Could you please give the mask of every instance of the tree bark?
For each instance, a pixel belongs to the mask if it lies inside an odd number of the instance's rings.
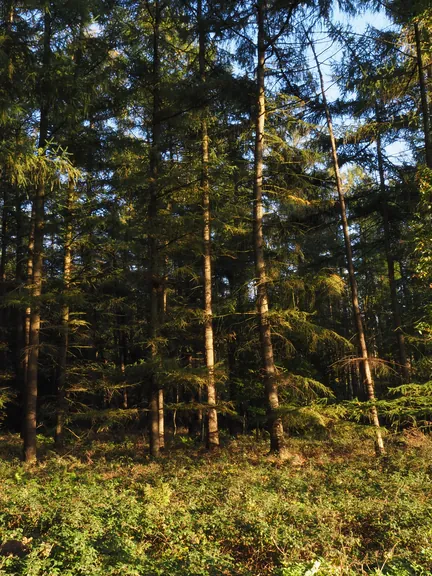
[[[8,242],[7,235],[8,211],[9,193],[6,177],[3,177],[3,200],[2,217],[1,240],[0,268],[0,279],[1,287],[0,296],[5,294],[6,273],[7,253]]]
[[[7,293],[6,278],[6,271],[8,244],[8,211],[9,193],[5,170],[4,168],[2,181],[3,187],[3,200],[1,230],[0,278],[0,301],[4,301]],[[9,309],[5,306],[0,306],[0,339],[7,341]],[[7,364],[7,347],[0,349],[0,362],[3,366]]]
[[[317,67],[320,80],[321,91],[327,122],[331,143],[333,164],[335,172],[344,239],[347,264],[351,290],[351,297],[354,320],[356,328],[364,376],[368,399],[371,403],[375,402],[375,395],[374,384],[367,347],[363,323],[358,296],[358,290],[354,266],[344,195],[342,187],[342,181],[339,168],[338,156],[331,115],[326,96],[323,76],[320,65],[313,42],[309,41]],[[376,406],[373,404],[370,411],[371,420],[376,430],[376,442],[377,450],[380,454],[384,454],[384,445]]]
[[[426,164],[429,169],[432,169],[432,148],[430,128],[429,113],[427,93],[423,63],[420,32],[417,21],[414,24],[417,63],[421,100],[421,104],[423,124],[425,147],[425,152]]]
[[[204,326],[205,356],[207,372],[207,401],[208,405],[206,423],[207,446],[211,450],[219,445],[219,436],[217,411],[215,407],[217,402],[215,379],[215,363],[212,304],[212,273],[211,250],[211,220],[209,174],[209,145],[207,120],[208,110],[206,105],[202,111],[201,128],[201,177],[200,181],[202,194],[203,226],[203,280],[204,302]],[[206,36],[203,15],[202,0],[198,0],[199,53],[199,69],[201,84],[204,89],[206,82]]]
[[[379,174],[381,197],[382,195],[381,206],[381,211],[383,220],[385,249],[388,272],[388,278],[391,298],[393,323],[399,355],[400,371],[403,382],[409,382],[410,378],[410,373],[409,364],[407,358],[405,339],[402,329],[402,323],[395,276],[395,270],[394,259],[391,248],[390,235],[389,215],[385,179],[384,166],[380,133],[378,130],[377,139],[377,153]],[[379,123],[379,115],[378,104],[376,110],[376,118]]]
[[[16,242],[17,246],[16,250],[15,273],[15,284],[19,294],[22,298],[23,292],[23,287],[25,283],[25,275],[23,266],[24,258],[23,217],[21,197],[20,191],[16,186],[15,193],[15,210],[17,237]],[[25,371],[24,366],[24,354],[25,350],[24,333],[24,324],[25,314],[21,307],[18,307],[16,311],[15,336],[15,344],[16,348],[15,357],[15,371],[18,384],[18,388],[21,394],[24,392]]]
[[[254,194],[253,209],[255,270],[257,286],[257,310],[259,325],[263,374],[268,407],[268,422],[270,434],[270,451],[277,453],[284,448],[284,434],[282,421],[278,413],[279,404],[278,389],[273,353],[267,289],[268,284],[264,251],[263,222],[263,162],[264,150],[265,106],[265,52],[266,54],[264,25],[265,19],[265,0],[258,0],[257,7],[258,42],[257,91],[257,99],[254,165],[255,170],[254,179]]]
[[[70,310],[68,302],[72,273],[72,260],[73,254],[72,250],[73,238],[73,210],[76,199],[75,184],[72,178],[70,178],[68,184],[65,210],[64,231],[63,281],[63,302],[61,310],[61,341],[59,349],[57,383],[57,407],[55,437],[55,446],[59,449],[63,446],[64,440],[64,422],[67,410],[67,360],[69,348]],[[78,37],[78,44],[74,56],[73,97],[77,95],[79,90],[78,81],[79,73],[83,55],[82,50],[86,21],[86,17],[85,12],[82,12],[80,22]]]
[[[2,169],[3,203],[1,225],[0,273],[0,299],[4,298],[7,292],[6,285],[6,273],[8,245],[8,217],[10,209],[9,205],[11,188],[7,178],[7,167],[5,164]],[[4,10],[2,14],[2,31],[4,35],[3,44],[3,52],[7,60],[8,82],[13,83],[13,63],[10,57],[12,42],[11,36],[14,14],[14,2],[5,2],[3,6]],[[6,329],[7,324],[8,310],[3,306],[0,310],[0,327]],[[4,133],[3,138],[9,138],[10,134],[11,125],[4,127]],[[3,350],[1,356],[5,364],[7,352]]]
[[[149,207],[149,258],[150,262],[149,277],[150,307],[150,326],[151,352],[152,360],[156,362],[157,352],[156,340],[159,326],[159,260],[156,225],[158,210],[158,184],[160,161],[161,129],[160,112],[160,48],[159,43],[161,16],[159,0],[155,0],[153,4],[153,72],[152,76],[153,96],[152,125],[152,140],[150,154],[150,175],[149,190],[150,194]],[[157,457],[160,451],[159,408],[159,388],[155,371],[157,367],[153,366],[150,381],[150,397],[149,401],[150,415],[150,452],[152,456]]]
[[[26,289],[28,298],[30,297],[32,292],[33,272],[34,243],[35,239],[35,204],[33,201],[30,219],[30,228],[28,242],[28,249],[26,273],[27,279],[27,285]],[[28,378],[28,369],[30,350],[30,322],[31,308],[30,303],[27,304],[24,316],[24,348],[23,361],[24,383],[24,387],[26,387]]]
[[[74,183],[70,179],[67,193],[65,223],[63,270],[63,301],[61,312],[61,342],[59,350],[57,388],[57,407],[55,437],[55,445],[58,450],[63,446],[64,438],[64,424],[67,408],[67,394],[66,390],[67,368],[67,360],[69,345],[69,331],[70,309],[67,301],[71,283],[72,267],[72,249],[73,235],[72,210],[74,199]]]
[[[165,437],[164,414],[164,392],[163,388],[158,388],[158,420],[159,442],[159,447],[161,451],[165,449]]]
[[[24,460],[29,463],[36,460],[37,397],[38,387],[38,364],[40,341],[41,307],[40,298],[42,291],[43,263],[44,223],[45,182],[42,177],[36,189],[33,202],[34,212],[34,240],[32,282],[32,304],[30,316],[29,337],[29,351],[27,375],[24,423]],[[48,113],[49,109],[48,88],[48,75],[50,63],[51,19],[50,12],[46,6],[44,16],[44,39],[42,81],[40,115],[39,148],[45,147],[48,133]]]

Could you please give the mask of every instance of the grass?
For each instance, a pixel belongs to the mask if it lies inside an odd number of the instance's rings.
[[[146,457],[142,436],[126,437],[121,443],[107,436],[79,442],[61,456],[54,454],[50,441],[42,438],[41,458],[37,465],[29,467],[19,461],[20,442],[16,436],[6,435],[0,438],[0,543],[12,539],[26,542],[30,552],[24,557],[0,556],[0,574],[42,576],[251,575],[288,576],[386,574],[393,576],[428,575],[432,573],[432,441],[420,433],[388,438],[388,456],[378,459],[374,456],[372,441],[348,433],[329,440],[290,439],[286,459],[267,456],[268,443],[247,437],[226,441],[226,446],[216,453],[208,454],[185,439],[179,439],[158,462]]]

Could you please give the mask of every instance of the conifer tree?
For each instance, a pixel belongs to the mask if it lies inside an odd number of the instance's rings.
[[[376,429],[376,437],[377,449],[380,454],[384,454],[384,445],[380,428],[380,424],[377,409],[375,403],[375,393],[374,384],[368,351],[366,341],[364,327],[359,303],[358,290],[354,267],[351,243],[343,190],[336,144],[336,140],[334,135],[332,119],[327,100],[323,75],[314,44],[310,42],[311,49],[315,60],[320,81],[322,99],[325,110],[328,129],[330,137],[333,165],[335,173],[345,246],[346,258],[350,281],[352,306],[355,322],[365,381],[369,401],[372,402],[371,411],[371,420]]]

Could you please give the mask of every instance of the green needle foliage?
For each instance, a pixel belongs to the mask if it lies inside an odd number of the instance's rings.
[[[220,414],[220,429],[233,435],[244,432],[266,433],[274,413],[280,415],[289,434],[329,433],[338,420],[368,423],[367,411],[374,407],[357,347],[359,316],[375,381],[376,402],[383,427],[427,426],[431,361],[431,165],[431,10],[423,1],[406,8],[398,1],[385,5],[389,24],[384,31],[369,27],[362,33],[337,21],[333,2],[266,2],[260,34],[262,97],[265,113],[261,168],[257,168],[257,7],[251,2],[135,2],[130,0],[63,2],[53,0],[40,5],[33,2],[2,2],[0,35],[0,363],[1,377],[15,401],[1,400],[5,428],[20,431],[23,415],[35,430],[59,436],[58,450],[88,428],[147,432],[150,422],[161,440],[187,428],[194,439],[205,440],[211,402]],[[354,320],[348,271],[327,114],[332,120],[355,281],[358,287],[357,324]],[[348,19],[365,10],[381,10],[372,2],[344,2],[340,7]],[[256,179],[261,170],[262,220],[254,216]],[[269,382],[278,389],[280,407],[269,410]],[[264,283],[268,309],[257,313],[256,300]],[[264,369],[260,349],[271,353],[272,377]],[[204,259],[213,274],[204,282]],[[211,232],[203,241],[203,216]],[[324,70],[324,103],[318,68]],[[266,271],[256,269],[258,251]],[[211,346],[203,337],[212,328]]]

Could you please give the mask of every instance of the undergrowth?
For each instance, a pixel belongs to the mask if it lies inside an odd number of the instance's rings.
[[[421,434],[388,439],[389,453],[385,458],[376,459],[371,441],[356,439],[349,435],[330,440],[291,439],[284,460],[266,455],[267,444],[248,437],[232,440],[217,453],[208,454],[200,448],[183,445],[180,439],[157,463],[147,458],[141,437],[129,437],[120,443],[107,439],[93,439],[58,457],[46,440],[40,464],[27,468],[18,459],[18,438],[4,435],[0,440],[0,543],[12,539],[27,542],[28,554],[24,556],[0,556],[0,574],[37,576],[258,575],[291,576],[381,574],[392,576],[428,575],[432,573],[432,442]]]

